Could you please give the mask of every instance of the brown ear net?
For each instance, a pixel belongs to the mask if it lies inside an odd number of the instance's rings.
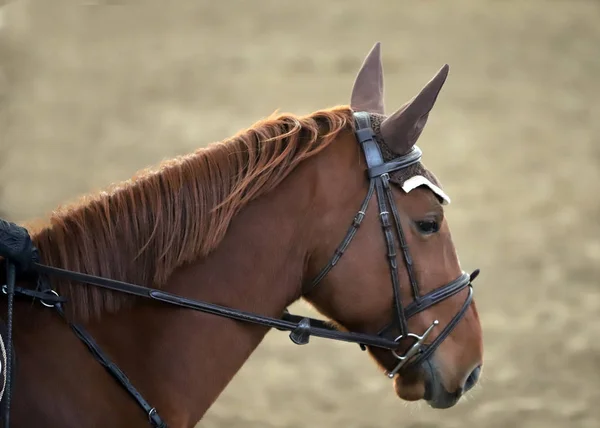
[[[384,102],[384,85],[383,66],[381,58],[381,43],[377,42],[367,55],[356,77],[351,94],[351,108],[356,112],[366,112],[370,114],[370,121],[385,162],[388,162],[408,152],[416,142],[426,124],[429,114],[446,79],[448,72],[448,65],[443,66],[433,79],[412,99],[390,116],[385,115]],[[426,168],[422,163],[418,162],[406,168],[401,169],[390,174],[390,181],[407,192],[419,186],[426,186],[437,195],[441,203],[446,204],[450,202],[449,197],[444,193],[436,176]]]
[[[446,204],[451,201],[445,193],[439,194],[442,188],[441,184],[435,175],[424,166],[420,161],[408,167],[394,172],[390,173],[390,181],[401,188],[405,185],[406,181],[417,176],[421,176],[428,180],[434,186],[438,187],[438,190],[426,183],[424,184],[438,196],[441,203]],[[380,128],[381,123],[385,120],[386,116],[372,113],[370,115],[372,127],[381,150],[384,161],[388,162],[397,157],[386,144],[381,135]]]

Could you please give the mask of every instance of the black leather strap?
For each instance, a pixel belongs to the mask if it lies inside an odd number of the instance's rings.
[[[420,296],[419,299],[415,300],[405,307],[406,318],[409,319],[415,315],[441,302],[458,293],[464,289],[471,286],[473,281],[479,273],[479,270],[475,270],[471,275],[464,272],[456,279],[449,283],[424,295]],[[390,323],[378,332],[377,335],[385,337],[392,335],[395,337],[395,333],[392,334],[392,330],[396,327],[394,323]]]
[[[431,307],[440,302],[445,300],[461,291],[471,283],[471,276],[464,272],[462,275],[453,281],[446,285],[422,296],[417,300],[414,301],[406,307],[406,316],[409,318]]]
[[[41,264],[36,262],[31,269],[42,274],[53,275],[115,291],[121,292],[169,304],[240,321],[249,322],[280,330],[293,332],[297,328],[299,323],[255,314],[214,304],[195,300],[152,288],[66,270]],[[372,335],[359,333],[339,331],[331,327],[315,327],[310,325],[310,335],[330,339],[389,349],[395,349],[397,343],[392,340]]]
[[[66,302],[66,299],[62,297],[52,293],[51,291],[38,291],[17,286],[14,286],[14,294],[19,296],[28,297],[34,299],[38,299],[49,307],[53,306],[58,303],[62,303]],[[7,294],[7,284],[1,287],[1,291],[3,294]]]
[[[366,112],[357,112],[354,114],[356,125],[356,137],[363,150],[368,169],[381,165],[384,163],[382,154],[375,139],[375,135],[371,127],[370,118],[369,114]]]
[[[422,156],[422,152],[417,146],[413,146],[410,152],[389,162],[374,166],[368,169],[368,174],[370,178],[378,177],[386,173],[391,173],[403,169],[420,161]]]
[[[361,205],[361,206],[346,234],[340,245],[336,249],[333,256],[328,263],[313,280],[308,289],[303,293],[306,294],[316,287],[337,263],[344,253],[357,232],[364,218],[369,203],[374,193],[375,187],[374,182],[371,180],[367,194]]]
[[[389,175],[386,173],[381,176],[381,180],[384,186],[385,194],[389,206],[392,213],[395,225],[396,235],[403,257],[407,271],[409,281],[414,299],[418,301],[420,294],[414,270],[414,264],[402,226],[400,216],[398,212],[389,182]]]
[[[408,364],[406,368],[417,366],[422,362],[428,359],[453,330],[463,317],[468,309],[472,301],[473,289],[470,285],[468,288],[468,295],[463,305],[460,310],[452,319],[435,339],[431,343],[424,346],[416,358]]]
[[[388,184],[387,179],[387,175],[375,178],[380,221],[383,230],[386,246],[386,253],[390,270],[390,277],[393,293],[395,317],[395,321],[402,336],[408,334],[408,327],[402,302],[397,260],[396,248],[390,216],[388,209],[394,209],[390,207],[385,197],[385,188]]]
[[[357,131],[356,132],[357,139],[363,148],[367,162],[369,180],[375,183],[381,222],[383,227],[394,295],[394,304],[396,315],[396,320],[385,327],[378,335],[384,337],[395,327],[399,330],[400,337],[405,337],[408,333],[407,319],[456,294],[465,288],[469,286],[469,294],[462,308],[453,318],[432,343],[423,346],[418,355],[413,361],[405,366],[402,370],[412,367],[430,357],[435,350],[451,332],[461,320],[469,306],[472,299],[472,292],[471,281],[478,275],[479,271],[475,271],[471,276],[465,273],[450,283],[421,297],[414,270],[413,263],[389,182],[389,173],[405,168],[420,161],[422,152],[416,145],[406,154],[389,162],[384,163],[373,132],[371,128],[369,114],[364,112],[354,113]],[[395,247],[395,241],[390,231],[391,227],[388,209],[391,211],[396,228],[396,235],[406,266],[414,301],[404,309],[400,297],[400,286],[398,277]]]
[[[108,372],[119,382],[136,401],[145,412],[152,426],[159,428],[167,428],[167,425],[158,414],[155,408],[148,403],[130,381],[123,371],[116,365],[109,358],[100,348],[91,336],[85,331],[83,327],[75,323],[68,321],[60,303],[55,305],[55,309],[61,318],[69,325],[76,335],[88,348],[96,360],[105,367]]]

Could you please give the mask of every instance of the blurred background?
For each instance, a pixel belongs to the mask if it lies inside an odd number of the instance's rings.
[[[43,215],[60,204],[128,177],[141,168],[225,138],[277,109],[302,114],[349,102],[351,84],[363,59],[376,40],[383,43],[387,111],[393,111],[410,98],[447,62],[451,73],[420,141],[426,165],[438,176],[454,202],[446,210],[464,269],[482,268],[475,296],[484,327],[485,365],[481,385],[456,407],[443,412],[397,400],[391,384],[355,346],[314,339],[308,347],[295,347],[284,333],[273,331],[206,415],[199,427],[351,427],[355,428],[548,427],[599,427],[600,423],[600,207],[600,3],[594,0],[438,1],[292,1],[14,0],[0,8],[0,214],[16,222]],[[311,313],[301,302],[291,309]]]

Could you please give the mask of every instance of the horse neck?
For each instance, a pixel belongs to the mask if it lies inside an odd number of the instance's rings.
[[[127,311],[122,311],[90,326],[92,332],[148,400],[169,420],[180,421],[182,425],[196,422],[211,405],[263,339],[269,329],[189,310],[151,304],[140,304]],[[165,290],[191,298],[273,317],[280,317],[286,307],[299,298],[306,255],[306,230],[301,220],[311,208],[311,197],[305,174],[295,172],[269,194],[252,202],[234,218],[222,243],[204,259],[176,270],[165,286]]]

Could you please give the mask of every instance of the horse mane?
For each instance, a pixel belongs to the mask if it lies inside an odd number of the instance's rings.
[[[230,138],[188,154],[160,163],[157,168],[142,170],[130,179],[96,194],[84,196],[79,201],[53,211],[45,224],[29,224],[34,243],[40,251],[41,261],[52,266],[133,283],[160,288],[178,266],[206,257],[222,240],[233,217],[252,200],[272,190],[293,171],[298,164],[322,151],[344,130],[354,125],[350,107],[337,107],[301,117],[289,114],[268,117]],[[69,301],[69,314],[87,319],[118,310],[131,300],[131,296],[56,278],[50,278],[52,286]]]

